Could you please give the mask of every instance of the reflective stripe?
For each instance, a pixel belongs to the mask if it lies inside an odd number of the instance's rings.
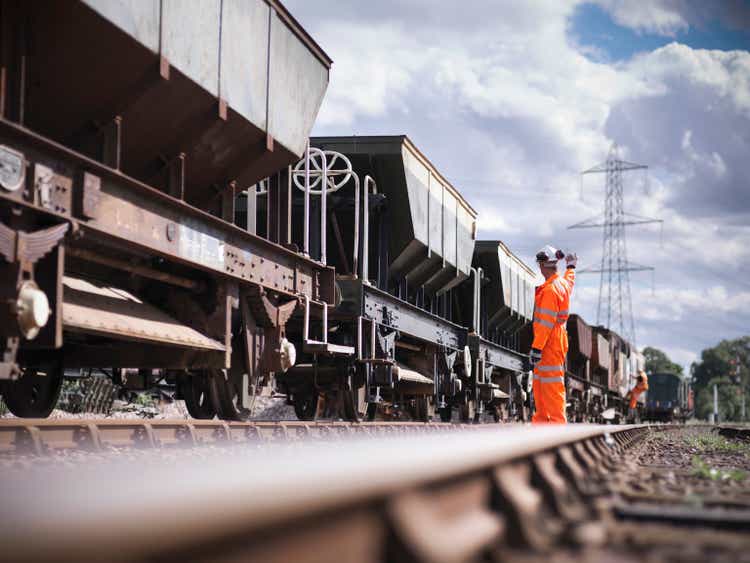
[[[547,372],[564,371],[564,366],[560,365],[537,365],[536,368],[539,372]]]
[[[569,311],[567,310],[562,310],[557,313],[558,316],[568,315]]]
[[[564,383],[564,376],[558,376],[542,378],[538,376],[537,376],[536,380],[542,383]]]
[[[538,317],[534,317],[534,322],[538,323],[551,329],[551,328],[555,327],[553,323]]]
[[[554,317],[558,314],[554,311],[544,308],[539,307],[535,309],[535,312],[537,312],[549,315]]]

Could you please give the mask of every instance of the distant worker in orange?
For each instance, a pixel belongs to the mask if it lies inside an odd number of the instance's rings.
[[[644,370],[640,370],[636,380],[636,384],[633,389],[629,393],[629,404],[628,419],[635,421],[637,417],[637,403],[638,399],[642,393],[648,390],[648,379]]]
[[[533,369],[533,394],[535,405],[535,412],[532,418],[532,423],[566,423],[565,365],[568,348],[566,325],[569,314],[570,299],[575,281],[576,254],[566,254],[548,245],[537,253],[536,258],[545,282],[536,288],[533,327],[534,336],[528,362]],[[557,274],[557,262],[565,257],[566,270],[563,276]]]

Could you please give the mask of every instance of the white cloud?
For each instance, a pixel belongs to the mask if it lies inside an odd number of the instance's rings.
[[[740,291],[731,293],[722,285],[713,285],[702,289],[662,287],[655,289],[653,293],[649,290],[639,290],[634,293],[634,297],[636,313],[645,320],[658,321],[692,321],[705,310],[709,308],[712,315],[734,314],[741,316],[750,315],[750,291]]]
[[[673,37],[692,28],[701,29],[712,23],[718,22],[722,26],[734,29],[748,29],[750,25],[750,5],[740,0],[725,0],[718,2],[709,2],[705,0],[650,0],[637,2],[625,0],[592,0],[607,11],[615,22],[621,26],[629,28],[639,33],[647,33]]]
[[[577,250],[585,266],[597,265],[601,251],[600,230],[568,231],[565,227],[602,211],[602,177],[587,179],[581,201],[579,172],[604,160],[612,140],[620,144],[626,159],[650,164],[650,185],[644,190],[640,172],[626,177],[625,208],[633,213],[664,218],[664,243],[660,246],[658,227],[635,227],[628,230],[628,253],[632,261],[657,266],[655,296],[650,296],[649,274],[632,274],[634,306],[639,325],[639,345],[652,343],[688,358],[692,352],[750,327],[748,304],[750,283],[750,203],[745,162],[750,151],[750,52],[697,50],[676,42],[613,65],[592,59],[570,39],[569,23],[577,2],[495,2],[433,3],[421,0],[352,4],[321,0],[313,7],[304,0],[288,1],[293,13],[301,9],[311,19],[302,21],[334,59],[331,85],[316,130],[316,134],[408,134],[480,212],[479,238],[501,238],[528,261],[545,242]],[[628,3],[609,0],[601,2],[619,24],[647,32],[674,34],[707,18],[697,3],[662,2]],[[594,323],[599,277],[580,275],[573,306]]]
[[[690,26],[684,14],[679,11],[678,2],[667,0],[656,0],[635,2],[624,0],[597,0],[598,4],[608,11],[615,22],[620,25],[641,32],[648,32],[668,36],[673,36],[682,31],[687,31]]]
[[[408,112],[408,105],[405,99],[413,85],[413,74],[421,65],[420,57],[413,56],[417,46],[399,24],[384,23],[370,26],[340,27],[334,24],[324,25],[320,33],[334,39],[333,45],[326,47],[336,53],[336,60],[331,72],[331,88],[325,99],[318,121],[319,126],[352,126],[356,119],[364,117],[377,117],[389,112]],[[354,51],[346,46],[357,45]],[[388,45],[388,49],[383,49],[381,45]],[[394,60],[401,62],[394,65]]]

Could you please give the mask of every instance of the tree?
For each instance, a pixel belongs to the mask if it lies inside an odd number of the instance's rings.
[[[741,401],[740,386],[732,383],[729,377],[721,377],[709,380],[706,386],[701,389],[697,394],[695,406],[696,412],[696,417],[700,419],[708,419],[713,410],[713,385],[717,384],[717,392],[719,417],[719,421],[739,421],[741,418]]]
[[[643,351],[645,359],[645,371],[648,373],[673,373],[682,376],[683,372],[682,366],[671,361],[667,355],[662,351],[656,348],[650,347],[645,347]]]
[[[750,335],[734,340],[724,340],[714,347],[703,350],[701,354],[701,360],[693,364],[691,368],[694,390],[698,391],[712,385],[711,380],[722,377],[731,378],[730,381],[746,385],[750,375]]]

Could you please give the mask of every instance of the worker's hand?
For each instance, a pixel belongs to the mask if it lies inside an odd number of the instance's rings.
[[[528,361],[528,367],[527,371],[533,370],[536,365],[541,359],[541,351],[537,349],[532,348],[529,354]]]
[[[565,257],[566,264],[566,268],[575,268],[577,265],[577,254],[575,253],[568,253]]]

